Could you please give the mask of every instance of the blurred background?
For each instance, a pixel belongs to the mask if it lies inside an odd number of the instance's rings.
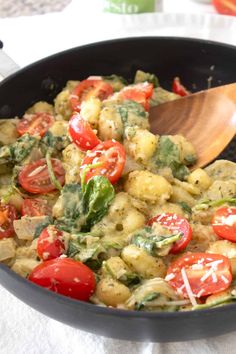
[[[0,39],[4,44],[4,50],[21,67],[49,55],[72,47],[109,39],[136,36],[175,36],[208,39],[236,45],[236,0],[0,0]]]
[[[7,17],[11,17],[32,15],[43,14],[56,11],[61,11],[69,4],[71,0],[16,0],[0,0],[0,15],[2,18]]]

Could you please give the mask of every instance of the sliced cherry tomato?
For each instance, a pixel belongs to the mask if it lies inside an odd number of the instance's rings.
[[[218,254],[202,253],[189,253],[179,258],[170,264],[167,271],[166,279],[176,291],[185,297],[189,296],[189,290],[192,292],[193,296],[198,298],[222,291],[228,288],[232,280],[231,266],[228,258]]]
[[[46,200],[40,199],[29,199],[27,198],[23,200],[21,212],[23,216],[25,215],[33,217],[36,216],[51,215],[52,211],[48,204]]]
[[[81,108],[81,102],[87,100],[92,97],[97,98],[101,100],[103,100],[107,98],[111,95],[113,94],[113,87],[104,81],[99,79],[92,80],[94,79],[88,79],[80,82],[74,89],[70,97],[70,102],[72,110],[75,111],[79,112]]]
[[[180,95],[181,96],[186,96],[190,95],[190,91],[187,90],[182,84],[179,78],[177,77],[175,78],[174,78],[172,86],[172,91],[176,94]]]
[[[28,279],[38,285],[46,288],[57,293],[79,300],[84,301],[88,301],[90,297],[94,292],[96,283],[94,273],[87,266],[82,263],[69,258],[58,258],[46,261],[40,264],[35,268],[33,270],[29,276]]]
[[[14,232],[13,221],[17,219],[18,219],[17,211],[16,210],[14,206],[9,204],[0,204],[0,239],[6,238],[14,236]]]
[[[28,165],[25,165],[20,172],[18,177],[20,185],[28,192],[36,194],[45,194],[50,192],[56,189],[55,185],[51,182],[47,165],[46,159],[40,159]],[[51,159],[53,169],[55,176],[62,186],[65,182],[65,172],[62,165],[61,161],[57,159]]]
[[[212,0],[213,3],[217,11],[222,14],[236,16],[236,0]]]
[[[74,143],[81,149],[86,151],[92,149],[98,145],[100,141],[92,129],[89,123],[81,118],[80,114],[78,113],[74,115],[73,115],[69,123],[69,133]]]
[[[173,213],[164,213],[156,216],[149,220],[147,224],[150,226],[154,223],[157,223],[167,228],[171,231],[182,232],[183,234],[182,238],[176,242],[175,242],[170,251],[170,253],[175,254],[176,254],[185,249],[192,238],[192,230],[190,225],[188,221],[184,218],[183,217]]]
[[[236,242],[236,208],[234,207],[222,207],[218,209],[217,209],[214,214],[212,220],[212,226],[214,231],[218,236],[233,242]]]
[[[140,83],[133,85],[132,85],[125,87],[119,92],[116,95],[117,98],[127,100],[132,100],[142,105],[146,109],[144,110],[148,110],[150,106],[149,104],[149,100],[153,93],[153,84],[146,82],[142,83]]]
[[[37,251],[40,258],[44,260],[48,260],[56,258],[60,256],[66,252],[66,244],[65,233],[62,231],[58,230],[55,226],[51,225],[50,225],[43,229],[43,230],[40,235],[37,242]]]
[[[109,179],[112,184],[116,183],[121,176],[125,164],[125,160],[126,160],[124,147],[121,144],[114,140],[113,140],[103,142],[96,146],[93,150],[89,151],[83,160],[81,166],[82,174],[84,169],[89,165],[98,164],[98,166],[93,168],[91,167],[86,173],[86,182],[92,177],[98,175],[102,175]]]
[[[51,114],[43,112],[39,112],[41,113],[29,114],[25,114],[22,119],[21,119],[17,125],[17,130],[20,135],[22,135],[26,133],[28,133],[31,135],[38,135],[43,136],[52,125],[54,121],[54,117]]]

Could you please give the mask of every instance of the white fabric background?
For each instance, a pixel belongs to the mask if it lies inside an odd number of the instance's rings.
[[[165,0],[165,14],[141,15],[128,16],[103,14],[99,8],[97,0],[74,0],[63,13],[40,16],[0,20],[0,37],[3,41],[5,50],[19,65],[23,66],[52,53],[75,46],[104,39],[140,35],[168,35],[196,37],[221,41],[236,45],[236,18],[221,16],[215,16],[213,7],[206,5],[200,5],[189,0]],[[48,318],[32,309],[17,299],[0,286],[0,354],[111,354],[121,354],[125,353],[134,354],[153,354],[157,353],[174,354],[190,353],[191,354],[236,353],[236,333],[222,336],[218,338],[181,343],[170,343],[164,344],[142,343],[114,340],[101,337],[80,331]],[[182,15],[187,12],[190,16]]]

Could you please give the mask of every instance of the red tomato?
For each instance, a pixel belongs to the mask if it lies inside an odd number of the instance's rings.
[[[234,207],[223,207],[218,209],[217,209],[214,214],[212,220],[212,226],[214,231],[218,236],[233,242],[236,242],[236,208]]]
[[[31,193],[38,194],[36,193],[44,194],[48,193],[56,189],[53,183],[51,182],[46,161],[46,159],[41,159],[23,167],[19,174],[19,182],[23,189]],[[65,172],[62,165],[61,161],[57,159],[51,159],[53,169],[55,176],[59,181],[62,186],[65,181]]]
[[[28,133],[31,135],[38,135],[43,136],[52,125],[54,121],[54,117],[51,114],[43,112],[39,112],[41,113],[29,114],[25,114],[22,119],[21,119],[17,125],[17,130],[20,135],[22,135],[26,133]]]
[[[74,115],[73,115],[69,123],[69,133],[74,143],[81,149],[86,151],[92,149],[99,144],[100,141],[92,129],[89,123],[81,118],[80,114],[78,113]]]
[[[193,296],[198,298],[222,291],[228,288],[232,280],[231,266],[228,258],[218,254],[202,253],[189,253],[179,258],[170,264],[167,271],[166,279],[176,291],[185,297],[188,297],[188,292],[185,286],[186,281],[184,281],[186,275]]]
[[[124,87],[119,93],[118,92],[116,97],[120,99],[132,100],[142,105],[147,111],[149,108],[149,100],[153,93],[153,84],[146,82],[142,83],[141,83]]]
[[[25,198],[22,204],[22,208],[21,212],[23,216],[25,215],[33,217],[34,216],[40,216],[47,215],[51,215],[52,211],[50,207],[48,205],[47,201],[42,199],[29,199]]]
[[[14,206],[9,204],[0,204],[0,239],[6,238],[14,236],[14,232],[13,221],[17,219],[18,219],[17,211],[16,210]]]
[[[82,101],[88,100],[90,97],[98,98],[101,100],[103,100],[107,98],[111,95],[113,94],[113,90],[112,86],[102,80],[92,80],[88,79],[82,81],[75,87],[70,96],[70,101],[71,107],[73,111],[80,111]]]
[[[114,140],[112,140],[103,142],[98,145],[86,155],[82,162],[81,167],[82,172],[87,166],[87,165],[101,163],[101,165],[94,168],[89,169],[86,175],[86,182],[92,177],[98,175],[102,175],[109,179],[112,184],[116,183],[121,176],[125,164],[125,160],[126,160],[124,147],[121,144]]]
[[[31,273],[28,278],[31,281],[39,285],[57,293],[79,300],[84,301],[89,301],[90,296],[94,293],[96,283],[94,274],[87,266],[82,263],[69,258],[58,258],[46,261],[38,265]]]
[[[182,232],[183,234],[182,238],[176,242],[175,242],[170,251],[170,253],[175,254],[176,254],[185,249],[192,238],[192,230],[190,225],[186,219],[176,214],[170,213],[164,213],[156,216],[149,220],[148,223],[150,226],[155,222],[167,228],[172,231]]]
[[[236,16],[236,0],[212,0],[213,3],[217,11],[222,14]]]
[[[180,95],[181,96],[188,96],[190,93],[181,83],[180,79],[177,77],[175,78],[174,78],[172,86],[172,91],[176,94]]]
[[[41,233],[38,239],[37,244],[37,251],[40,258],[44,260],[48,260],[56,258],[60,256],[66,252],[66,248],[65,239],[64,233],[56,228],[55,226],[51,225],[50,225],[44,229]]]

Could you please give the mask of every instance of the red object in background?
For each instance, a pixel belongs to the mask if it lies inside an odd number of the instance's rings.
[[[215,7],[218,13],[226,15],[236,16],[236,0],[212,0],[212,2]]]
[[[183,86],[179,78],[177,77],[176,76],[173,80],[172,86],[172,90],[174,93],[179,95],[183,97],[186,96],[188,96],[190,94],[190,90],[189,92],[185,87],[186,86]]]

